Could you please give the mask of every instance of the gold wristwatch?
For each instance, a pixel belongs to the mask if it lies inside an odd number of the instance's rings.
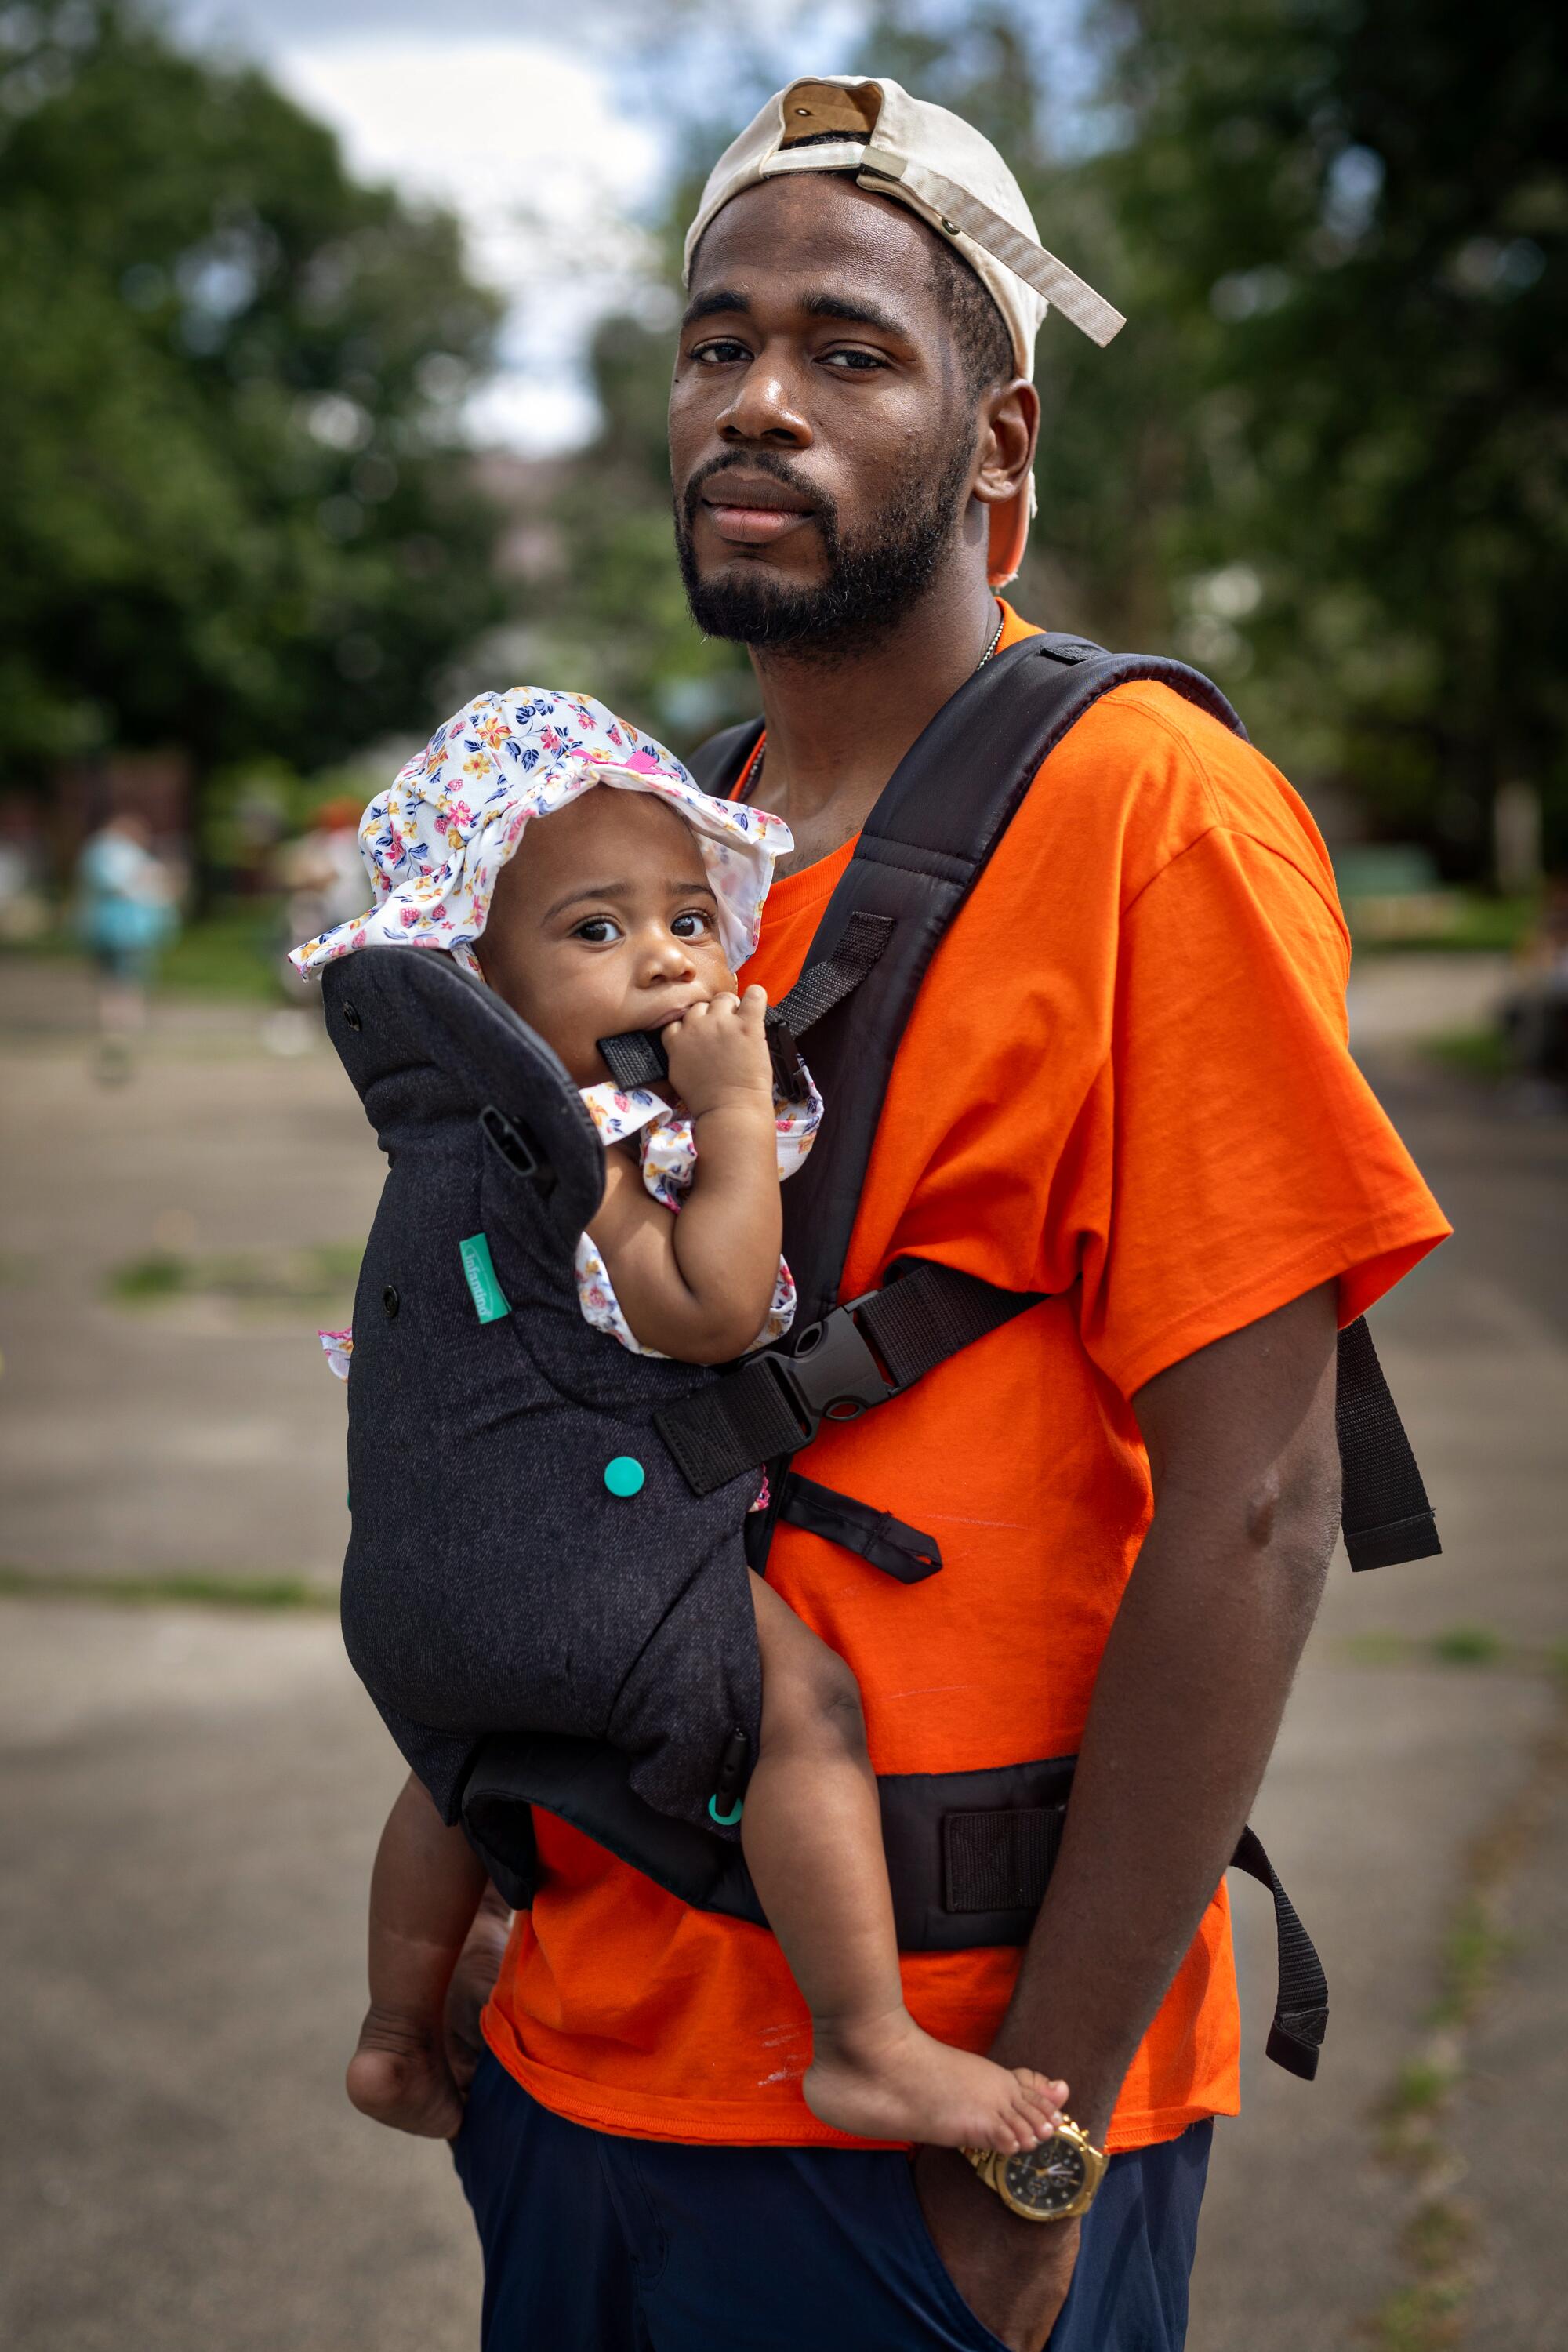
[[[1082,2216],[1093,2201],[1107,2166],[1107,2155],[1093,2147],[1083,2131],[1064,2116],[1052,2137],[1026,2152],[1009,2156],[992,2150],[964,2147],[960,2150],[980,2178],[1016,2216],[1031,2221],[1063,2221]]]

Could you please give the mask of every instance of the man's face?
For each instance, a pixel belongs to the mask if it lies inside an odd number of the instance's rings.
[[[985,517],[968,499],[978,439],[973,403],[949,323],[931,283],[931,232],[903,207],[866,193],[843,175],[810,173],[769,180],[729,203],[706,232],[697,255],[672,383],[668,423],[678,547],[694,616],[706,634],[829,656],[877,639],[925,592],[956,530],[984,537]]]

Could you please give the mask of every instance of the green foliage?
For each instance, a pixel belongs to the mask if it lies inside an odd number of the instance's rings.
[[[0,14],[0,323],[8,360],[0,380],[0,769],[21,777],[66,752],[179,742],[202,770],[266,753],[315,769],[388,730],[426,723],[432,676],[498,609],[489,565],[494,526],[479,506],[450,429],[455,401],[489,362],[498,306],[466,278],[456,224],[347,178],[333,138],[254,72],[181,54],[134,0],[50,0]]]
[[[264,1577],[195,1572],[125,1576],[58,1573],[0,1567],[0,1597],[99,1602],[130,1607],[191,1605],[268,1611],[333,1611],[339,1606],[335,1591],[294,1576]]]
[[[1485,870],[1492,793],[1514,776],[1543,789],[1555,856],[1568,855],[1568,693],[1559,653],[1568,550],[1568,442],[1563,434],[1563,352],[1568,342],[1568,180],[1560,125],[1568,27],[1561,13],[1505,0],[1485,16],[1443,0],[1107,0],[1115,85],[1132,131],[1107,164],[1123,235],[1156,264],[1160,304],[1182,330],[1199,390],[1187,432],[1211,453],[1206,494],[1185,502],[1173,541],[1177,568],[1248,566],[1250,605],[1206,616],[1253,656],[1269,706],[1319,770],[1336,772],[1394,829],[1425,834],[1454,874]]]
[[[998,142],[1028,196],[1045,241],[1127,312],[1130,324],[1104,352],[1053,318],[1040,336],[1040,515],[1016,600],[1030,616],[1127,645],[1173,648],[1216,676],[1289,773],[1349,793],[1384,835],[1426,840],[1452,879],[1487,876],[1491,795],[1511,777],[1542,790],[1553,862],[1568,860],[1568,681],[1557,646],[1568,589],[1568,464],[1563,354],[1568,348],[1568,180],[1559,124],[1568,17],[1507,0],[1485,17],[1444,0],[1087,0],[1087,16],[1054,9],[1051,26],[993,0],[962,10],[879,0],[852,63],[956,109]],[[568,552],[554,621],[651,725],[665,720],[671,683],[707,681],[712,726],[747,692],[728,649],[701,646],[680,614],[667,554],[668,478],[658,423],[668,365],[668,333],[629,324],[606,330],[595,358],[606,428],[563,492]],[[728,84],[726,119],[699,138],[663,228],[671,270],[705,166],[773,79],[747,55]]]
[[[113,1267],[107,1279],[107,1295],[117,1303],[128,1306],[155,1305],[182,1297],[206,1296],[249,1307],[318,1308],[344,1300],[352,1294],[363,1253],[359,1244],[339,1244],[271,1251],[230,1252],[195,1256],[159,1248]]]
[[[1441,1663],[1456,1665],[1489,1665],[1496,1663],[1503,1649],[1501,1638],[1490,1628],[1474,1625],[1458,1625],[1433,1636],[1432,1652]]]

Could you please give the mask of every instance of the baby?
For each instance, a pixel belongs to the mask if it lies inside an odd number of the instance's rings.
[[[483,867],[453,922],[450,898],[409,927],[416,942],[453,947],[558,1055],[606,1141],[605,1191],[576,1254],[582,1311],[615,1343],[697,1364],[726,1363],[789,1328],[794,1292],[781,1257],[780,1179],[807,1148],[820,1106],[782,1116],[774,1097],[761,988],[740,990],[727,952],[726,853],[705,854],[697,828],[701,803],[679,765],[653,746],[646,791],[625,773],[540,810],[506,829],[505,862]],[[918,2027],[904,2006],[876,1787],[854,1675],[763,1580],[747,1570],[762,1673],[760,1739],[741,1815],[742,1847],[760,1901],[813,2017],[814,2054],[802,2091],[819,2119],[859,2137],[1026,2150],[1053,2131],[1068,2086],[938,2042]],[[371,2116],[440,2137],[456,2130],[461,2106],[443,2053],[446,1991],[485,1882],[461,1827],[447,1828],[423,1785],[412,1777],[393,1807],[375,1860],[371,1899],[369,2008],[347,2075],[350,2098]],[[615,1090],[596,1041],[630,1029],[660,1032],[677,1106]],[[734,812],[735,820],[767,841],[757,902],[788,832],[759,811]],[[295,951],[301,968],[367,942],[364,923]],[[618,745],[641,740],[594,706],[572,702]],[[472,809],[451,813],[454,841]]]

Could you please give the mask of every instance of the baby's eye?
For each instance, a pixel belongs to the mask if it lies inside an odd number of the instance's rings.
[[[672,919],[671,929],[674,935],[682,938],[700,937],[711,932],[714,926],[714,918],[709,910],[699,908],[685,909]]]
[[[586,919],[574,928],[574,936],[595,944],[609,944],[620,936],[619,927],[610,917],[598,917]]]

